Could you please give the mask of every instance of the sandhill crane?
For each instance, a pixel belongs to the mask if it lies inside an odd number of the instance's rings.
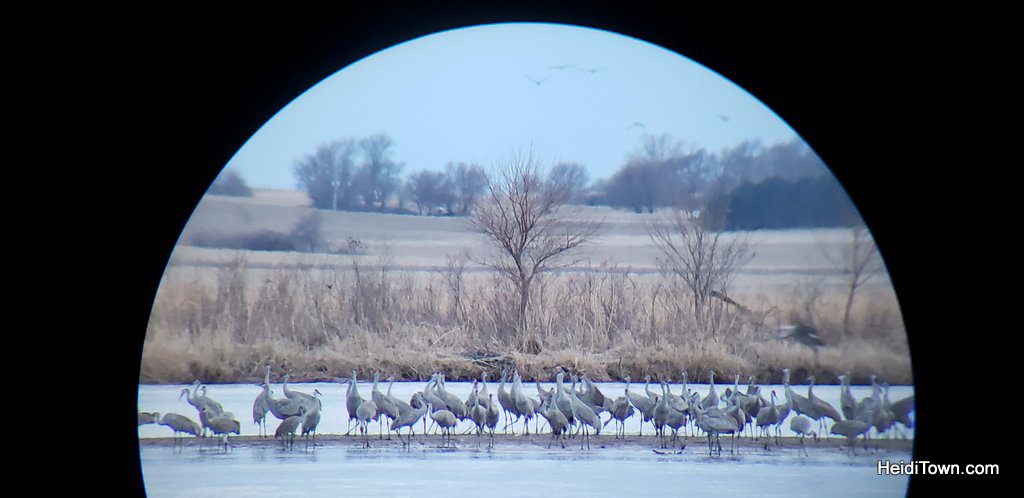
[[[346,393],[346,405],[348,417],[348,423],[345,435],[350,434],[352,426],[352,421],[356,420],[358,426],[358,419],[356,415],[356,411],[358,407],[364,400],[358,392],[356,370],[352,370],[352,375],[351,379],[334,379],[339,382],[348,382],[348,387]]]
[[[176,413],[167,413],[162,415],[158,412],[154,412],[153,415],[157,424],[171,428],[174,432],[174,444],[177,444],[184,439],[179,439],[179,433],[190,434],[198,437],[202,431],[199,425],[187,417]]]
[[[471,390],[465,402],[466,407],[470,412],[470,419],[472,414],[471,413],[473,406],[479,403],[478,394],[478,382],[474,379],[471,386]]]
[[[477,398],[473,398],[473,404],[469,408],[469,417],[476,427],[479,443],[479,437],[483,434],[486,423],[487,409],[481,404]],[[476,394],[476,387],[474,383],[473,394]]]
[[[663,427],[671,428],[673,432],[670,441],[674,448],[675,443],[678,442],[678,430],[687,423],[689,411],[683,412],[671,406],[671,401],[666,401],[669,406],[666,415],[665,421]]]
[[[804,440],[804,436],[809,434],[813,436],[816,441],[817,439],[817,433],[810,430],[810,419],[802,416],[795,416],[790,423],[790,428],[792,431],[800,436],[800,446],[808,456]]]
[[[240,435],[240,422],[229,412],[223,412],[216,414],[211,414],[211,408],[208,406],[203,409],[208,421],[211,432],[215,435],[221,435],[225,451],[227,451],[229,446],[229,440],[228,436],[232,433]]]
[[[557,406],[557,400],[559,395],[559,391],[556,387],[551,397],[542,404],[538,413],[547,420],[548,425],[551,427],[552,439],[549,443],[548,449],[556,438],[564,450],[564,442],[564,435],[570,426],[568,420]]]
[[[714,381],[714,377],[715,373],[712,369],[709,373],[709,377],[710,389],[708,395],[702,399],[701,406],[705,409],[718,406],[719,402],[719,397],[716,391]]]
[[[590,436],[588,426],[595,429],[595,436],[599,435],[602,424],[600,419],[589,405],[580,400],[577,395],[574,381],[572,389],[570,390],[571,404],[571,409],[574,419],[580,422],[586,441],[587,448],[590,449]],[[556,382],[561,382],[562,374],[560,371],[556,378]],[[581,438],[581,450],[583,446],[583,442]]]
[[[252,411],[253,421],[258,429],[258,434],[261,438],[266,436],[266,416],[269,411],[269,408],[263,392],[261,391],[254,400]]]
[[[790,383],[790,370],[786,367],[783,371],[783,382],[787,401],[791,406],[793,411],[798,414],[810,417],[815,419],[815,412],[809,399],[793,392]]]
[[[529,421],[535,416],[535,406],[528,397],[522,391],[521,378],[517,371],[513,375],[513,381],[511,391],[511,397],[514,403],[517,413],[521,414],[524,419],[524,427],[525,435],[529,435],[528,427]]]
[[[612,403],[609,411],[612,416],[603,424],[606,425],[613,420],[617,421],[617,425],[616,429],[615,438],[618,439],[620,432],[625,439],[625,434],[624,421],[635,413],[634,407],[630,403],[628,399],[624,396],[620,396]]]
[[[312,443],[315,452],[316,443],[315,440],[316,430],[320,420],[320,411],[322,404],[320,398],[322,395],[318,389],[314,389],[314,394],[317,402],[311,410],[305,410],[303,406],[303,413],[301,422],[301,435],[305,438],[312,433]],[[306,442],[307,448],[309,443],[308,438]]]
[[[275,432],[275,439],[282,439],[282,447],[293,448],[295,436],[295,433],[301,422],[302,416],[300,415],[293,415],[283,420],[278,426]],[[300,405],[299,410],[301,415],[305,413],[305,407]]]
[[[409,404],[412,409],[426,408],[426,402],[422,400],[424,399],[424,393],[421,391],[414,393],[410,399]],[[423,421],[424,429],[424,434],[428,433],[427,432],[427,417],[421,417]]]
[[[642,436],[642,429],[643,423],[650,421],[653,416],[653,410],[650,410],[654,403],[650,398],[640,394],[631,392],[629,387],[630,387],[631,378],[626,376],[625,396],[641,415],[641,421],[639,435]]]
[[[514,436],[514,421],[511,420],[513,415],[515,415],[515,421],[518,421],[521,416],[515,409],[515,403],[512,399],[510,394],[506,391],[505,386],[508,376],[507,370],[503,370],[498,391],[498,400],[505,414],[506,424],[504,428],[506,434],[509,426],[512,426],[512,432]]]
[[[605,409],[606,405],[606,398],[597,387],[590,380],[586,375],[580,377],[582,385],[587,390],[579,398],[595,409],[595,413],[599,413]],[[610,406],[609,402],[606,406]]]
[[[290,374],[285,374],[282,385],[282,391],[286,398],[296,402],[306,407],[307,410],[311,410],[318,402],[315,396],[302,392],[292,390],[288,388],[288,383],[290,378]]]
[[[380,423],[379,438],[383,439],[384,416],[388,419],[388,425],[399,417],[399,408],[378,389],[379,373],[374,373],[374,380],[371,393],[371,397],[378,409],[379,416],[377,421]],[[388,431],[388,439],[391,439],[390,431]]]
[[[138,422],[138,426],[156,423],[158,419],[157,412],[138,412],[138,416],[137,420]]]
[[[449,411],[455,415],[458,420],[463,420],[467,418],[468,412],[465,403],[455,395],[448,392],[445,388],[445,377],[444,373],[440,373],[438,378],[439,382],[435,383],[437,396],[441,398],[445,403]]]
[[[490,429],[491,442],[492,447],[493,445],[494,434],[501,412],[493,398],[493,394],[488,394],[489,405],[486,412],[486,419],[485,417],[486,425]]]
[[[394,376],[390,376],[386,379],[389,383],[387,391],[384,395],[390,402],[396,406],[400,414],[411,411],[412,407],[411,404],[391,395],[392,388],[395,381]]]
[[[830,430],[830,434],[841,435],[847,437],[849,443],[850,455],[855,454],[854,444],[857,436],[866,433],[871,427],[869,424],[859,420],[842,420],[835,423]],[[867,449],[867,444],[865,440],[865,449]]]
[[[486,408],[490,409],[491,403],[491,397],[486,384],[487,372],[481,372],[481,377],[480,388],[478,394],[478,399],[484,404]]]
[[[848,374],[844,375],[839,375],[838,377],[841,383],[840,392],[840,409],[844,419],[855,419],[856,413],[857,403],[850,389],[849,378]]]
[[[812,406],[815,413],[808,416],[818,420],[819,424],[819,430],[824,429],[824,418],[831,418],[834,422],[842,420],[840,413],[831,405],[822,399],[814,395],[813,389],[815,378],[813,375],[808,378],[808,399]]]
[[[368,425],[370,421],[378,419],[379,415],[377,404],[372,400],[367,400],[360,403],[355,412],[356,414],[356,418],[359,424],[359,428],[364,437],[364,448],[370,448],[368,432]]]
[[[715,435],[719,456],[722,450],[720,442],[720,435],[724,433],[733,435],[733,446],[731,450],[735,454],[735,442],[736,432],[740,429],[736,424],[736,419],[717,407],[712,407],[705,410],[701,405],[701,400],[698,393],[694,393],[692,402],[690,404],[694,409],[696,425],[708,435],[709,456],[711,456],[714,448],[711,439],[712,435]]]
[[[420,406],[412,409],[408,412],[400,414],[398,418],[393,421],[390,426],[390,430],[398,432],[400,441],[401,441],[400,432],[400,428],[405,427],[409,428],[408,442],[402,441],[404,447],[411,447],[411,438],[414,431],[413,427],[424,415],[427,411],[427,404],[424,400],[421,393],[416,393],[413,397]]]
[[[264,403],[270,413],[280,420],[283,420],[291,416],[298,415],[300,406],[297,402],[283,398],[273,398],[270,389],[269,384],[263,384],[263,390],[261,394]]]
[[[451,446],[451,430],[457,423],[457,418],[451,411],[444,409],[433,410],[430,416],[442,430],[442,447]],[[428,399],[428,406],[432,404]]]
[[[726,413],[735,419],[739,430],[742,434],[743,429],[751,418],[742,407],[737,396],[740,393],[735,393],[731,400],[727,400],[727,404]]]
[[[768,434],[768,428],[779,423],[779,414],[777,406],[775,402],[777,396],[774,390],[771,393],[771,400],[769,406],[761,409],[758,413],[756,419],[757,426],[765,436],[765,450],[769,449],[768,442],[770,438]],[[778,434],[776,436],[776,444],[779,444]]]
[[[198,397],[187,387],[182,389],[178,399],[185,397],[186,401],[196,409],[199,415],[200,423],[202,430],[202,436],[205,437],[208,426],[208,422],[203,408],[209,405],[211,413],[219,413],[223,409],[217,405],[209,402],[213,400]],[[192,384],[193,391],[198,391],[199,387],[198,381]]]
[[[914,394],[891,403],[889,402],[888,393],[888,386],[886,386],[885,393],[883,399],[883,403],[892,413],[894,422],[898,422],[903,425],[904,430],[900,435],[906,440],[906,430],[913,427],[913,422],[908,415],[914,410]]]

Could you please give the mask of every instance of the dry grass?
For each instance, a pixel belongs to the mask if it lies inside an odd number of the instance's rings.
[[[780,381],[780,368],[792,368],[794,383],[813,373],[819,382],[833,382],[837,373],[851,371],[858,382],[873,373],[892,383],[911,383],[909,354],[902,320],[891,285],[883,276],[859,291],[848,338],[842,332],[842,276],[830,271],[823,251],[840,247],[846,234],[835,230],[769,231],[725,235],[748,237],[757,255],[735,278],[729,295],[751,309],[744,315],[719,303],[709,324],[696,326],[689,296],[678,283],[657,272],[657,252],[643,226],[645,217],[622,211],[587,207],[574,210],[569,218],[603,222],[605,229],[584,252],[582,271],[545,276],[533,289],[529,324],[538,337],[539,354],[517,352],[512,288],[504,281],[469,264],[461,274],[447,270],[450,256],[485,248],[463,219],[362,213],[321,212],[324,241],[329,248],[342,248],[353,238],[365,244],[359,255],[242,251],[177,246],[159,290],[146,335],[140,382],[226,382],[258,380],[269,363],[299,379],[326,379],[349,375],[354,368],[364,377],[377,370],[401,379],[422,379],[443,368],[451,379],[462,379],[515,364],[527,379],[549,379],[554,364],[587,371],[595,380],[652,377],[677,380],[685,368],[693,381],[704,381],[710,368],[722,375],[756,374],[762,382]],[[253,198],[204,197],[181,239],[206,233],[241,234],[262,230],[288,231],[312,211],[301,192],[256,191]],[[814,324],[829,345],[817,351],[772,339],[771,331],[780,325],[798,322]]]
[[[652,377],[677,380],[685,368],[693,381],[703,381],[711,368],[721,375],[754,374],[763,382],[779,381],[781,368],[792,368],[795,383],[814,373],[819,383],[835,382],[835,375],[849,370],[859,380],[873,373],[892,383],[911,383],[909,356],[899,312],[890,294],[864,294],[853,311],[854,335],[841,338],[841,296],[827,290],[811,299],[796,292],[777,296],[735,295],[753,310],[748,316],[721,307],[713,329],[698,330],[687,316],[687,297],[661,275],[634,275],[613,266],[592,267],[593,271],[548,276],[534,292],[530,322],[541,340],[539,355],[514,351],[513,310],[508,305],[512,289],[492,276],[480,273],[463,275],[459,309],[446,273],[396,272],[385,257],[372,264],[357,258],[351,270],[256,270],[240,257],[223,268],[169,267],[153,308],[144,348],[140,383],[187,382],[198,378],[208,382],[256,381],[269,363],[302,379],[326,379],[345,376],[354,368],[363,376],[377,370],[404,380],[423,379],[442,368],[451,379],[465,379],[512,364],[527,378],[549,379],[555,364],[585,371],[595,380]],[[803,346],[773,340],[770,330],[795,318],[815,323],[830,345],[815,352]]]

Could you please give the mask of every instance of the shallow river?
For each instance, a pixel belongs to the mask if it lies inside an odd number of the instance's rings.
[[[434,444],[416,444],[409,453],[387,448],[363,449],[358,442],[328,444],[306,452],[299,441],[291,452],[274,445],[239,445],[229,453],[218,453],[209,445],[201,451],[192,438],[183,450],[161,445],[143,445],[140,457],[148,496],[268,496],[323,495],[344,496],[473,493],[483,489],[496,496],[535,495],[546,492],[556,495],[619,496],[636,491],[660,491],[675,495],[687,494],[706,495],[813,496],[898,496],[906,493],[907,477],[876,476],[877,460],[910,460],[911,452],[892,450],[866,454],[861,447],[853,458],[841,450],[812,448],[809,456],[801,457],[792,447],[770,452],[750,451],[730,456],[727,439],[723,437],[724,455],[708,458],[704,438],[690,438],[686,450],[681,455],[659,455],[650,450],[660,447],[653,437],[649,448],[615,447],[582,450],[567,442],[567,448],[548,451],[541,445],[499,445],[494,449],[463,444],[457,451],[437,449]],[[318,430],[321,435],[346,433],[345,386],[337,383],[295,384],[288,387],[311,394],[317,388],[323,395],[322,417]],[[252,402],[262,390],[253,384],[208,385],[208,396],[218,401],[242,422],[242,435],[258,434],[251,416]],[[198,421],[195,409],[178,396],[184,385],[142,385],[139,391],[139,410],[180,413]],[[424,387],[425,382],[395,383],[391,394],[406,400]],[[171,437],[171,429],[156,425],[139,426],[139,438]],[[839,386],[815,386],[814,393],[838,408]],[[599,383],[598,388],[608,397],[622,396],[624,383]],[[471,390],[471,383],[446,382],[447,390],[465,399]],[[914,393],[912,386],[892,386],[889,396],[894,401]],[[639,416],[627,420],[626,431],[635,434],[640,430]],[[783,387],[764,385],[761,391],[769,395],[773,388],[784,402]],[[856,398],[870,395],[870,387],[852,386]],[[372,383],[358,384],[363,397],[369,399]],[[709,386],[690,383],[689,387],[705,395]],[[278,421],[268,414],[268,430],[272,435]],[[599,438],[611,438],[614,423],[607,426]],[[524,391],[536,398],[535,386],[524,385]],[[496,397],[498,384],[489,382],[488,389]],[[643,394],[643,384],[632,384],[631,389]],[[274,396],[283,397],[279,384],[274,384]],[[806,395],[806,386],[793,386],[797,393]],[[642,428],[645,435],[654,433],[649,423]],[[460,424],[459,433],[472,425],[467,421]],[[791,435],[787,422],[783,424],[783,435]],[[720,396],[727,386],[715,386]],[[679,393],[682,387],[674,384],[672,391]]]

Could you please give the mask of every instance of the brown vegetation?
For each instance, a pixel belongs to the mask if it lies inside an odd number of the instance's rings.
[[[819,382],[833,382],[836,374],[851,370],[856,381],[873,373],[892,383],[911,383],[909,356],[901,317],[891,293],[861,293],[850,313],[850,335],[843,334],[844,294],[807,283],[784,295],[732,295],[749,310],[743,313],[720,303],[722,320],[730,324],[713,335],[694,321],[692,298],[683,286],[663,274],[638,274],[612,264],[582,266],[576,271],[540,275],[531,292],[530,329],[536,331],[539,353],[524,354],[515,342],[517,293],[508,281],[488,272],[468,272],[460,260],[434,273],[396,271],[385,253],[369,265],[366,258],[352,258],[351,268],[270,270],[249,268],[243,257],[221,268],[169,266],[155,302],[144,346],[140,382],[234,382],[260,379],[267,364],[292,372],[294,379],[327,379],[347,375],[354,368],[364,376],[375,370],[407,380],[427,378],[432,372],[443,368],[451,379],[464,379],[514,363],[527,378],[549,379],[554,364],[585,370],[594,380],[618,380],[629,374],[635,379],[649,373],[656,378],[679,379],[681,369],[689,370],[691,380],[705,380],[707,370],[757,375],[761,382],[779,381],[781,368],[793,369],[793,383],[812,373]],[[814,324],[828,345],[817,350],[776,340],[772,331],[779,324],[798,322]]]

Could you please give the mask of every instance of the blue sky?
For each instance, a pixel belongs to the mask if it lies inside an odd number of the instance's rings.
[[[441,170],[448,160],[476,163],[488,168],[506,159],[513,151],[530,149],[549,165],[562,160],[585,164],[593,178],[609,177],[637,147],[645,134],[669,134],[691,147],[703,147],[714,152],[752,138],[770,144],[794,139],[798,135],[774,113],[746,91],[694,61],[641,40],[605,31],[564,25],[522,23],[479,26],[437,33],[397,45],[345,67],[303,93],[262,126],[225,165],[241,174],[251,186],[261,188],[296,188],[291,166],[298,159],[333,140],[347,137],[362,138],[382,131],[394,140],[393,158],[405,163],[404,174],[425,169]]]

